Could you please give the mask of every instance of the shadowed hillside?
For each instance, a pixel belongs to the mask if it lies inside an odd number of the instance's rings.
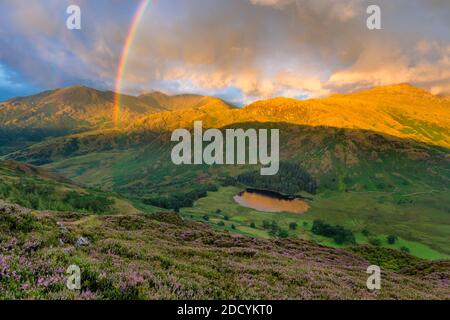
[[[90,189],[74,182],[58,174],[53,173],[41,168],[14,161],[0,161],[0,199],[4,199],[21,205],[30,208],[44,210],[73,211],[84,212],[94,212],[98,214],[111,213],[136,212],[137,210],[127,201],[118,195],[102,191]]]

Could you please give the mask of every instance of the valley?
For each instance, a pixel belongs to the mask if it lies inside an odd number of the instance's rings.
[[[335,300],[450,300],[450,0],[412,1],[305,0],[75,1],[0,1],[0,114],[0,301],[59,301],[90,300],[121,301],[166,317],[277,317],[320,308],[303,300],[327,300],[332,313],[353,314],[348,302],[335,304]],[[131,310],[111,301],[107,310],[114,312],[114,306],[128,315]],[[418,302],[401,304],[407,312],[422,306]]]
[[[322,220],[329,224],[340,226],[352,232],[356,243],[399,249],[424,259],[448,259],[450,252],[450,201],[448,188],[450,179],[449,140],[447,120],[450,109],[448,99],[443,99],[408,85],[398,85],[378,88],[354,94],[333,96],[320,100],[301,101],[283,98],[257,102],[240,109],[219,99],[190,95],[169,97],[160,93],[138,97],[140,109],[134,106],[136,119],[120,128],[106,127],[91,119],[88,128],[73,129],[71,133],[55,138],[51,137],[5,154],[3,158],[33,164],[63,175],[84,186],[122,195],[135,208],[146,212],[179,211],[184,218],[207,223],[216,229],[261,238],[273,237],[310,239],[329,246],[346,247],[350,244],[338,244],[332,239],[310,232],[315,220]],[[254,165],[174,165],[169,158],[174,144],[170,139],[171,130],[178,128],[193,129],[193,120],[202,120],[205,128],[218,127],[223,131],[229,128],[279,129],[280,133],[280,173],[273,178],[261,179],[253,175],[259,168]],[[266,189],[286,194],[301,195],[308,198],[308,210],[300,216],[290,212],[270,213],[242,207],[234,202],[233,197],[248,187]],[[95,101],[109,95],[71,88],[70,93],[58,91],[36,97],[40,100],[55,95],[69,104],[72,96]],[[49,102],[32,102],[32,98],[22,98],[20,103],[45,104]],[[386,242],[390,234],[398,239],[393,245]],[[372,117],[360,117],[362,108]],[[409,110],[412,103],[415,107],[413,115]],[[52,119],[44,118],[43,126]],[[405,120],[414,117],[421,120]]]

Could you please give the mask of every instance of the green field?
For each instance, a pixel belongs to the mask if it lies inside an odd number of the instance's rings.
[[[281,128],[280,155],[281,161],[300,167],[316,180],[317,186],[310,209],[306,214],[266,213],[240,207],[231,199],[244,186],[237,179],[241,174],[259,170],[259,166],[174,166],[170,160],[171,143],[163,139],[159,140],[140,132],[130,135],[110,133],[103,135],[79,135],[63,141],[52,140],[26,150],[19,158],[27,159],[31,162],[45,163],[44,167],[60,173],[81,184],[120,194],[129,199],[140,210],[154,212],[164,208],[175,211],[179,209],[186,218],[207,221],[216,228],[256,237],[268,238],[275,235],[262,226],[264,221],[275,222],[284,235],[315,240],[322,244],[336,246],[333,239],[321,237],[310,232],[313,221],[319,219],[329,224],[342,226],[352,231],[358,243],[378,242],[385,247],[387,235],[396,235],[399,239],[392,247],[397,249],[406,248],[415,256],[431,259],[449,258],[450,252],[450,221],[448,149],[367,131],[322,127],[309,127],[275,123],[269,125]],[[281,192],[278,188],[295,185],[299,179],[284,174],[282,179],[268,188]],[[205,198],[190,195],[209,185],[220,188],[219,192],[212,192]],[[253,126],[265,126],[269,124],[242,123],[240,127]],[[179,199],[199,200],[191,207],[191,203],[180,203]],[[289,224],[296,222],[297,230],[289,230]],[[363,236],[362,231],[368,231],[371,236]],[[231,183],[225,183],[228,179],[235,180]]]
[[[356,234],[357,244],[369,244],[369,238],[379,238],[383,247],[398,249],[402,247],[407,247],[412,255],[426,259],[446,259],[450,257],[444,250],[439,250],[424,244],[427,240],[433,243],[441,243],[444,249],[448,246],[448,238],[444,238],[446,229],[442,228],[442,235],[438,233],[434,234],[434,238],[426,237],[422,238],[421,228],[422,224],[415,226],[413,222],[407,219],[395,222],[391,219],[386,224],[378,220],[374,225],[370,214],[355,214],[360,210],[357,203],[363,203],[373,198],[363,196],[356,202],[357,195],[348,194],[347,198],[340,197],[341,201],[332,201],[332,195],[315,197],[310,203],[311,207],[306,214],[280,213],[272,213],[262,212],[240,206],[233,200],[233,196],[243,189],[235,187],[223,187],[217,192],[210,192],[206,198],[199,199],[192,208],[186,208],[181,210],[182,215],[186,218],[205,222],[205,216],[208,215],[208,222],[216,228],[239,233],[255,237],[270,238],[269,232],[262,227],[264,221],[276,221],[281,228],[288,230],[290,237],[296,237],[304,239],[311,239],[328,246],[339,247],[332,239],[316,235],[310,231],[314,220],[322,219],[328,222],[345,226],[353,230]],[[395,244],[389,246],[387,239],[387,234],[396,234],[399,238]],[[389,218],[387,208],[380,207],[378,219]],[[289,230],[289,225],[292,221],[298,224],[297,230]],[[370,236],[366,237],[360,232],[365,228],[370,230]],[[432,227],[439,231],[439,226],[433,224]],[[250,227],[253,222],[255,227]]]

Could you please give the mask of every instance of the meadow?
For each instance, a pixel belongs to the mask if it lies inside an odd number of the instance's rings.
[[[377,210],[378,214],[375,223],[371,214],[362,214],[357,203],[364,204],[364,208],[373,197],[350,194],[345,199],[340,195],[316,195],[313,201],[309,201],[310,209],[305,213],[301,214],[284,212],[280,213],[274,213],[262,212],[240,206],[234,201],[233,197],[242,190],[242,187],[221,187],[218,192],[209,192],[207,197],[197,200],[192,208],[185,208],[181,210],[182,216],[197,221],[209,222],[215,229],[226,230],[257,238],[271,238],[270,231],[263,227],[264,221],[275,221],[279,227],[287,231],[290,237],[313,240],[321,244],[334,247],[346,247],[347,245],[336,244],[332,239],[313,234],[311,230],[314,220],[321,219],[329,223],[345,226],[353,230],[358,244],[370,244],[375,238],[380,240],[379,246],[394,249],[408,248],[409,252],[413,255],[421,258],[433,260],[440,259],[449,259],[450,256],[445,249],[448,248],[448,239],[445,235],[449,231],[443,228],[441,235],[438,225],[430,225],[429,228],[437,228],[433,238],[429,238],[428,233],[424,236],[421,230],[422,224],[414,223],[414,220],[403,219],[393,222],[390,207],[381,207]],[[398,240],[393,244],[387,243],[387,237],[391,234],[398,235]],[[433,244],[442,244],[442,250],[434,249]],[[294,230],[289,227],[293,222],[298,227]],[[425,245],[428,239],[430,246]],[[418,213],[410,212],[411,216]],[[334,196],[340,200],[333,199]]]

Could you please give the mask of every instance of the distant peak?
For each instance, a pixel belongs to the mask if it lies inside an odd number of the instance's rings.
[[[140,97],[157,96],[163,96],[165,97],[170,95],[168,95],[160,91],[155,90],[157,91],[152,91],[143,93],[138,96]]]
[[[99,90],[82,85],[78,85],[76,86],[72,86],[56,89],[55,92],[67,93],[68,92],[99,92]]]
[[[425,89],[420,88],[413,85],[409,83],[402,83],[398,84],[395,84],[375,87],[370,89],[363,90],[356,93],[378,93],[380,92],[396,94],[404,93],[409,94],[420,94],[431,95],[431,93]]]

